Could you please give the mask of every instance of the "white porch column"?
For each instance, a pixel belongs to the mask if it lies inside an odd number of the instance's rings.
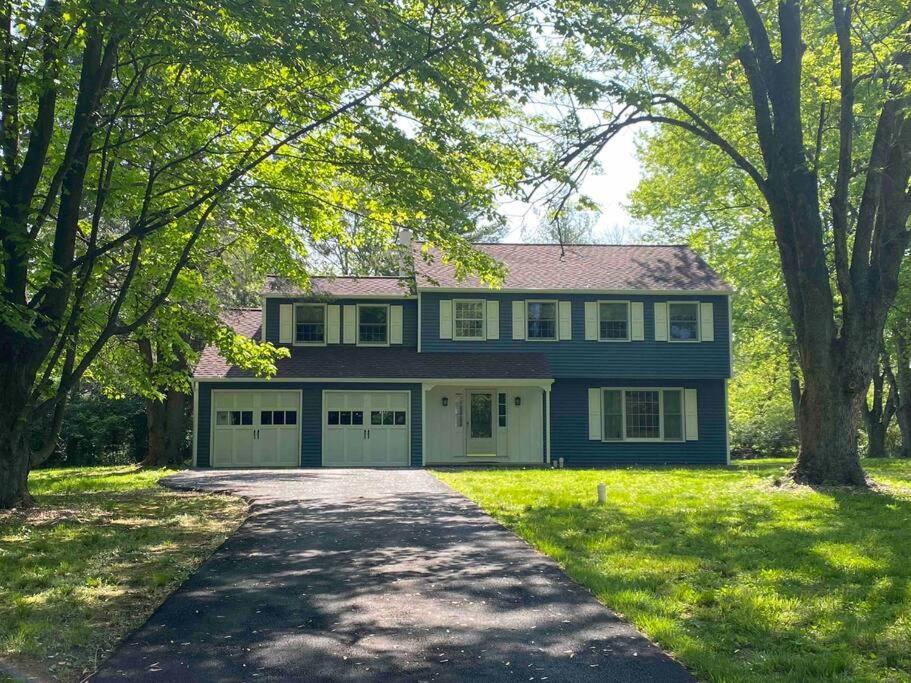
[[[544,389],[545,407],[545,438],[546,460],[547,465],[551,463],[551,412],[550,408],[551,386]]]

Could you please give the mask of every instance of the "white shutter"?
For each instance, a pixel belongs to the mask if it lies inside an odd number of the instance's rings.
[[[453,335],[452,304],[452,300],[440,300],[439,305],[439,335],[440,339],[452,339]]]
[[[356,343],[356,327],[357,309],[356,305],[345,305],[343,311],[343,342],[346,344],[351,344]]]
[[[286,344],[292,343],[293,339],[293,304],[280,304],[279,309],[279,343]]]
[[[340,341],[340,305],[327,305],[327,344],[338,344]]]
[[[515,340],[521,340],[525,339],[526,335],[525,308],[525,301],[512,301],[512,338]]]
[[[588,388],[588,416],[589,440],[602,440],[601,398],[601,388]]]
[[[593,301],[587,301],[585,304],[585,340],[592,341],[597,341],[599,336],[598,333],[598,303]]]
[[[656,341],[668,341],[667,303],[654,303],[654,318],[655,330],[654,335]]]
[[[390,344],[403,344],[403,307],[400,305],[392,305],[390,308]]]
[[[572,305],[570,301],[560,301],[558,305],[559,313],[559,340],[572,340]]]
[[[696,389],[685,389],[685,432],[686,440],[698,440],[698,401]]]
[[[488,340],[499,340],[499,302],[496,300],[488,300],[486,303],[486,336]]]
[[[700,335],[701,341],[714,341],[714,328],[713,303],[700,303]]]
[[[640,341],[644,340],[644,306],[642,302],[631,302],[630,307],[630,325],[631,331],[630,338],[634,341]]]

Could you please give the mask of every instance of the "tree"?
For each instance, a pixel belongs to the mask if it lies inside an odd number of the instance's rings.
[[[615,134],[629,125],[644,124],[674,127],[689,134],[692,143],[722,152],[731,170],[745,174],[762,198],[774,233],[803,383],[799,411],[800,451],[791,475],[798,481],[813,484],[865,484],[856,441],[860,410],[877,361],[886,316],[897,292],[900,265],[909,243],[908,219],[911,212],[911,125],[908,121],[911,11],[906,4],[872,0],[849,5],[837,0],[829,6],[782,0],[774,7],[749,0],[707,1],[699,5],[671,1],[656,3],[569,3],[560,30],[595,49],[599,61],[588,68],[615,75],[606,119],[576,131],[557,159],[575,180]]]
[[[222,244],[218,228],[226,222],[243,226],[243,237],[281,262],[280,272],[306,284],[306,233],[318,238],[336,233],[342,217],[356,204],[339,177],[368,177],[377,190],[368,215],[392,235],[403,225],[449,252],[453,260],[490,278],[496,272],[489,258],[471,251],[458,232],[478,215],[494,215],[493,197],[517,183],[525,164],[516,139],[501,134],[512,110],[507,95],[561,78],[531,34],[537,22],[533,2],[477,0],[467,7],[462,2],[337,2],[296,3],[159,0],[124,4],[109,0],[1,0],[0,5],[0,259],[3,282],[0,309],[0,509],[30,502],[26,484],[29,467],[53,448],[68,394],[112,340],[140,333],[170,301],[192,301],[203,285],[184,269]],[[27,440],[35,424],[50,424],[37,446]]]

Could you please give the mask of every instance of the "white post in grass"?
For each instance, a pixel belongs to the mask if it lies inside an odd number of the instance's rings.
[[[597,488],[598,504],[603,506],[606,502],[606,487],[605,483],[598,483]]]
[[[558,460],[558,465],[559,469],[563,469],[564,467],[564,458],[562,457],[561,456]]]

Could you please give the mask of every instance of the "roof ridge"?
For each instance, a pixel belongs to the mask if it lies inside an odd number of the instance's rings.
[[[629,248],[672,247],[676,247],[692,249],[690,245],[683,243],[640,243],[632,244],[610,243],[564,243],[561,247],[609,247],[614,248],[618,247]],[[549,242],[491,242],[471,242],[471,246],[511,246],[534,247],[542,247],[546,246],[555,247],[560,247],[561,243]],[[427,244],[424,242],[418,241],[414,244]]]

